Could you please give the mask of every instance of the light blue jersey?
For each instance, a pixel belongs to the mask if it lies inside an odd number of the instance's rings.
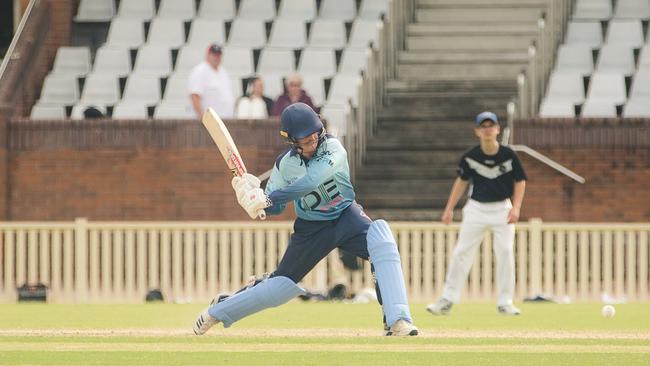
[[[290,150],[280,155],[276,161],[270,178],[266,188],[266,193],[273,202],[273,206],[266,209],[267,214],[279,214],[284,210],[287,202],[294,201],[296,214],[301,219],[313,221],[333,220],[339,217],[343,210],[350,206],[356,197],[350,179],[347,153],[341,143],[335,138],[328,135],[318,148],[310,160],[306,161],[298,154]]]

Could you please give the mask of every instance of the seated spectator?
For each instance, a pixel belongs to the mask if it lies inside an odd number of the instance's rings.
[[[294,73],[287,78],[285,82],[285,93],[279,96],[273,105],[271,116],[280,116],[283,110],[289,105],[300,102],[306,104],[318,113],[314,105],[311,98],[302,87],[303,81],[302,77],[298,73]]]
[[[253,77],[248,83],[249,93],[238,100],[235,114],[236,118],[267,118],[270,114],[273,102],[270,98],[264,96],[264,84],[262,79],[258,77]]]

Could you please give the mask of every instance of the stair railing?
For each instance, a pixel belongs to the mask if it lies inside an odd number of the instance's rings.
[[[549,0],[549,4],[547,9],[538,20],[537,24],[538,34],[536,38],[528,48],[528,65],[517,77],[518,92],[517,103],[518,118],[530,118],[537,115],[542,98],[546,89],[548,80],[552,69],[558,45],[564,37],[566,26],[574,4],[575,0]]]
[[[365,158],[367,138],[375,133],[376,127],[377,111],[384,101],[386,81],[397,77],[397,60],[399,51],[405,49],[406,37],[406,25],[414,19],[415,9],[415,0],[390,0],[388,12],[383,18],[379,26],[379,36],[376,44],[371,44],[368,49],[368,62],[367,69],[361,73],[357,87],[357,93],[358,99],[356,105],[351,99],[346,103],[345,112],[346,117],[344,144],[348,153],[348,158],[352,181],[356,179],[357,168],[362,164]]]

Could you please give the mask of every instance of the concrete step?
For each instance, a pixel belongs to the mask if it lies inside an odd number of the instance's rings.
[[[520,35],[512,34],[510,35],[444,35],[422,36],[409,36],[406,40],[406,49],[410,51],[424,50],[442,52],[449,50],[451,51],[464,50],[473,50],[477,51],[486,50],[492,51],[497,50],[519,50],[526,51],[536,37],[528,35]]]
[[[447,179],[398,179],[395,177],[392,179],[364,179],[362,184],[355,186],[356,192],[360,194],[369,193],[380,193],[393,194],[410,193],[418,195],[435,195],[439,192],[448,193],[453,184],[453,180]]]
[[[432,80],[422,79],[415,80],[411,79],[404,79],[390,80],[386,85],[387,93],[389,97],[395,97],[400,96],[411,97],[419,95],[426,96],[468,96],[483,93],[509,95],[517,92],[517,85],[516,81],[509,77],[507,78],[473,79],[463,79],[465,80],[453,79],[449,80],[443,79]],[[444,75],[439,76],[444,77]]]
[[[490,110],[500,116],[506,116],[506,109],[507,103],[517,94],[513,92],[508,94],[473,94],[462,96],[446,96],[442,95],[438,96],[427,96],[423,95],[411,96],[401,96],[388,95],[386,103],[379,111],[380,118],[389,119],[420,120],[422,119],[472,121],[476,114],[486,110]]]
[[[357,198],[362,205],[362,206],[374,209],[392,209],[397,208],[401,209],[405,208],[414,209],[431,209],[436,208],[440,209],[444,207],[447,201],[449,192],[439,194],[435,196],[430,194],[416,195],[410,192],[402,193],[390,193],[380,192],[378,193],[358,193]]]
[[[456,169],[455,165],[450,164],[446,166],[427,167],[413,166],[407,166],[399,164],[385,164],[381,165],[362,165],[357,172],[356,180],[360,182],[364,182],[379,179],[431,179],[454,179],[456,176]]]
[[[485,63],[508,63],[525,65],[528,61],[528,55],[527,50],[495,51],[488,51],[479,53],[475,50],[452,52],[432,52],[424,50],[399,51],[398,58],[399,65],[416,64],[450,64],[448,63],[476,66]]]
[[[444,209],[429,209],[425,208],[421,209],[399,208],[386,208],[382,209],[367,209],[365,210],[369,217],[373,219],[383,219],[390,222],[407,221],[433,221],[435,222],[440,221]],[[454,210],[454,221],[460,221],[462,217],[461,210]]]
[[[536,24],[542,13],[542,9],[534,7],[530,8],[521,8],[517,7],[509,8],[483,7],[485,8],[449,7],[419,7],[416,11],[415,18],[416,22],[443,23],[464,23],[473,24],[477,23],[498,24]]]
[[[434,134],[420,138],[414,138],[399,136],[392,136],[389,138],[373,139],[368,142],[367,147],[373,150],[399,150],[407,147],[412,150],[427,150],[433,147],[442,148],[464,149],[470,147],[476,140],[470,137],[457,137],[439,136]]]
[[[492,0],[488,1],[484,0],[417,0],[417,8],[425,8],[432,7],[441,8],[446,7],[459,8],[461,7],[473,9],[484,8],[510,8],[514,7],[519,8],[547,8],[549,4],[550,0]]]
[[[437,166],[455,166],[460,158],[464,149],[447,149],[441,150],[432,148],[427,150],[394,150],[390,151],[382,150],[375,150],[369,149],[363,165],[397,165],[401,164],[410,165],[417,165],[421,169],[426,169],[433,168]]]
[[[401,80],[418,79],[429,79],[434,80],[439,79],[442,74],[445,79],[456,79],[461,80],[469,78],[474,79],[490,79],[496,77],[511,78],[515,78],[525,69],[526,63],[477,63],[471,64],[467,63],[409,64],[398,64],[397,69],[397,75]]]
[[[523,24],[495,24],[491,23],[487,24],[483,23],[472,24],[438,23],[421,23],[411,23],[407,25],[407,36],[430,36],[451,35],[455,36],[460,35],[526,35],[536,37],[538,33],[538,28],[535,22]]]

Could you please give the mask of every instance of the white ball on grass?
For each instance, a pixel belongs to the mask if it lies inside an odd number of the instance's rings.
[[[606,318],[610,318],[614,316],[616,311],[615,312],[615,308],[611,305],[606,305],[602,307],[601,312],[602,316]]]

